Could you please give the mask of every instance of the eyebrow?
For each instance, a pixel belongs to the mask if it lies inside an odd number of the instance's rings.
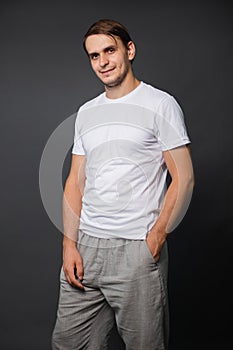
[[[110,45],[108,46],[101,51],[107,52],[108,50],[113,48],[114,49],[118,48],[117,47],[117,45]],[[92,53],[88,53],[89,57],[92,57],[93,55],[97,55],[100,53],[96,52],[90,52]]]

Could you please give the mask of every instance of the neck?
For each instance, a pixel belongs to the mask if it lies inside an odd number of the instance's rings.
[[[123,82],[119,85],[118,86],[110,87],[105,86],[106,96],[107,98],[114,99],[120,98],[126,95],[136,88],[140,83],[140,81],[133,75],[129,75],[128,77],[127,75]]]

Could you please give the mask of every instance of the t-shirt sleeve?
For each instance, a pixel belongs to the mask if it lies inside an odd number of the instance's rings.
[[[74,138],[74,142],[72,150],[73,155],[74,154],[81,155],[85,155],[85,153],[82,142],[81,135],[79,129],[79,112],[78,112],[76,117],[75,124]]]
[[[180,106],[174,97],[170,95],[161,101],[158,107],[155,115],[154,126],[154,132],[162,151],[165,151],[183,145],[187,144],[191,142],[190,140],[184,120],[184,115],[182,110]]]

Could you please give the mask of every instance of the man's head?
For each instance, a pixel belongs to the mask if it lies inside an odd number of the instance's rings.
[[[90,27],[84,37],[83,46],[90,59],[93,70],[106,87],[112,87],[120,85],[127,75],[132,73],[132,69],[131,65],[136,53],[135,47],[127,30],[122,24],[113,20],[105,19],[96,22]]]
[[[128,44],[131,40],[132,41],[129,33],[127,29],[120,23],[114,20],[108,19],[101,19],[93,24],[88,30],[84,37],[83,45],[84,49],[88,55],[88,53],[86,47],[86,39],[91,35],[100,34],[104,34],[113,38],[116,37],[120,38],[122,42],[126,49],[128,48]]]

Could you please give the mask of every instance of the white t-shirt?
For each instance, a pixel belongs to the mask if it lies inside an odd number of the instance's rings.
[[[184,122],[184,117],[181,109],[174,97],[167,93],[142,82],[135,89],[128,94],[118,99],[108,99],[105,92],[80,107],[75,123],[75,133],[72,154],[86,155],[86,179],[79,227],[84,233],[101,238],[115,238],[144,239],[155,223],[161,209],[166,190],[166,183],[167,169],[162,152],[186,144],[190,142]]]

